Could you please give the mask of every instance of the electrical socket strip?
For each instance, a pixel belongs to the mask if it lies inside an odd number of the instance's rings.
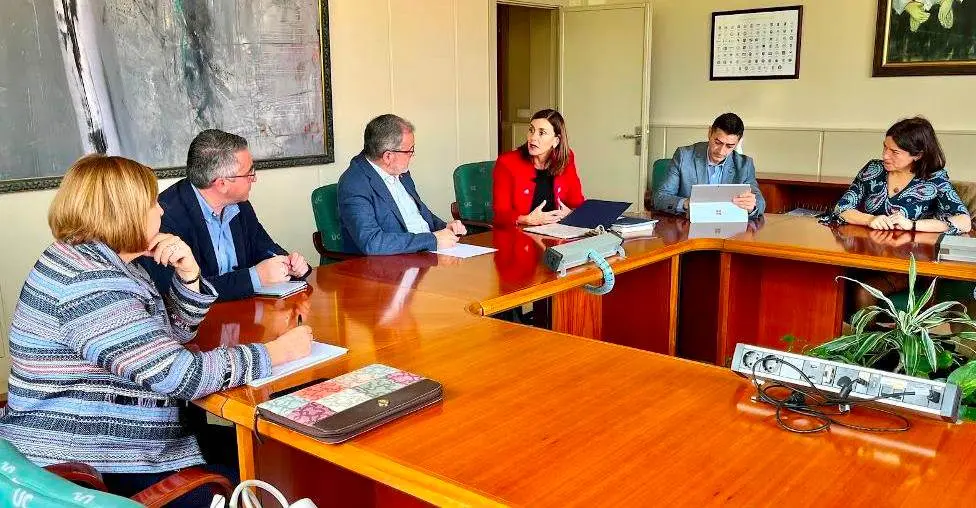
[[[856,383],[849,398],[867,400],[890,394],[905,394],[881,399],[871,402],[878,405],[907,410],[920,415],[954,422],[959,420],[960,389],[954,384],[924,379],[816,358],[803,355],[739,343],[736,347],[732,360],[731,369],[744,377],[766,379],[803,388],[810,388],[810,384],[794,369],[784,365],[784,361],[795,366],[808,376],[817,388],[825,392],[838,393],[853,380],[861,379],[864,383]],[[769,357],[773,357],[756,366],[756,362]]]

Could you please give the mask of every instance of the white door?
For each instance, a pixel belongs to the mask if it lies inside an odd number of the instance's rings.
[[[586,197],[591,198],[633,202],[632,210],[643,210],[648,134],[650,66],[650,26],[651,12],[649,4],[618,4],[589,7],[565,8],[561,10],[560,106],[566,120],[570,144],[573,149]]]

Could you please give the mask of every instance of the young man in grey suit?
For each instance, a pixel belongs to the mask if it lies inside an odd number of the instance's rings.
[[[698,184],[750,184],[751,191],[744,192],[733,199],[733,203],[749,213],[750,219],[763,215],[765,203],[757,183],[753,158],[734,151],[744,134],[744,124],[740,117],[733,113],[725,113],[716,118],[708,132],[708,141],[678,148],[670,163],[666,177],[654,195],[653,206],[654,210],[683,215],[688,214],[688,199],[691,194],[692,186]]]

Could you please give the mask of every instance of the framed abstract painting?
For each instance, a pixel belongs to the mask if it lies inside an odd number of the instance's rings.
[[[14,2],[4,8],[5,25],[15,28],[0,32],[0,81],[0,179],[0,193],[56,187],[70,164],[82,154],[95,152],[126,156],[155,168],[159,177],[183,176],[188,144],[198,132],[213,127],[246,137],[258,169],[334,162],[327,0],[183,0],[163,3],[152,0],[60,0],[53,2]]]
[[[874,58],[873,76],[903,76],[976,74],[976,0],[879,0]]]

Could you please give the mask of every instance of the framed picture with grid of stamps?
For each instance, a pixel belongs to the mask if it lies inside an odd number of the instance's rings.
[[[803,6],[793,6],[714,12],[712,14],[710,80],[799,79],[802,17]]]

